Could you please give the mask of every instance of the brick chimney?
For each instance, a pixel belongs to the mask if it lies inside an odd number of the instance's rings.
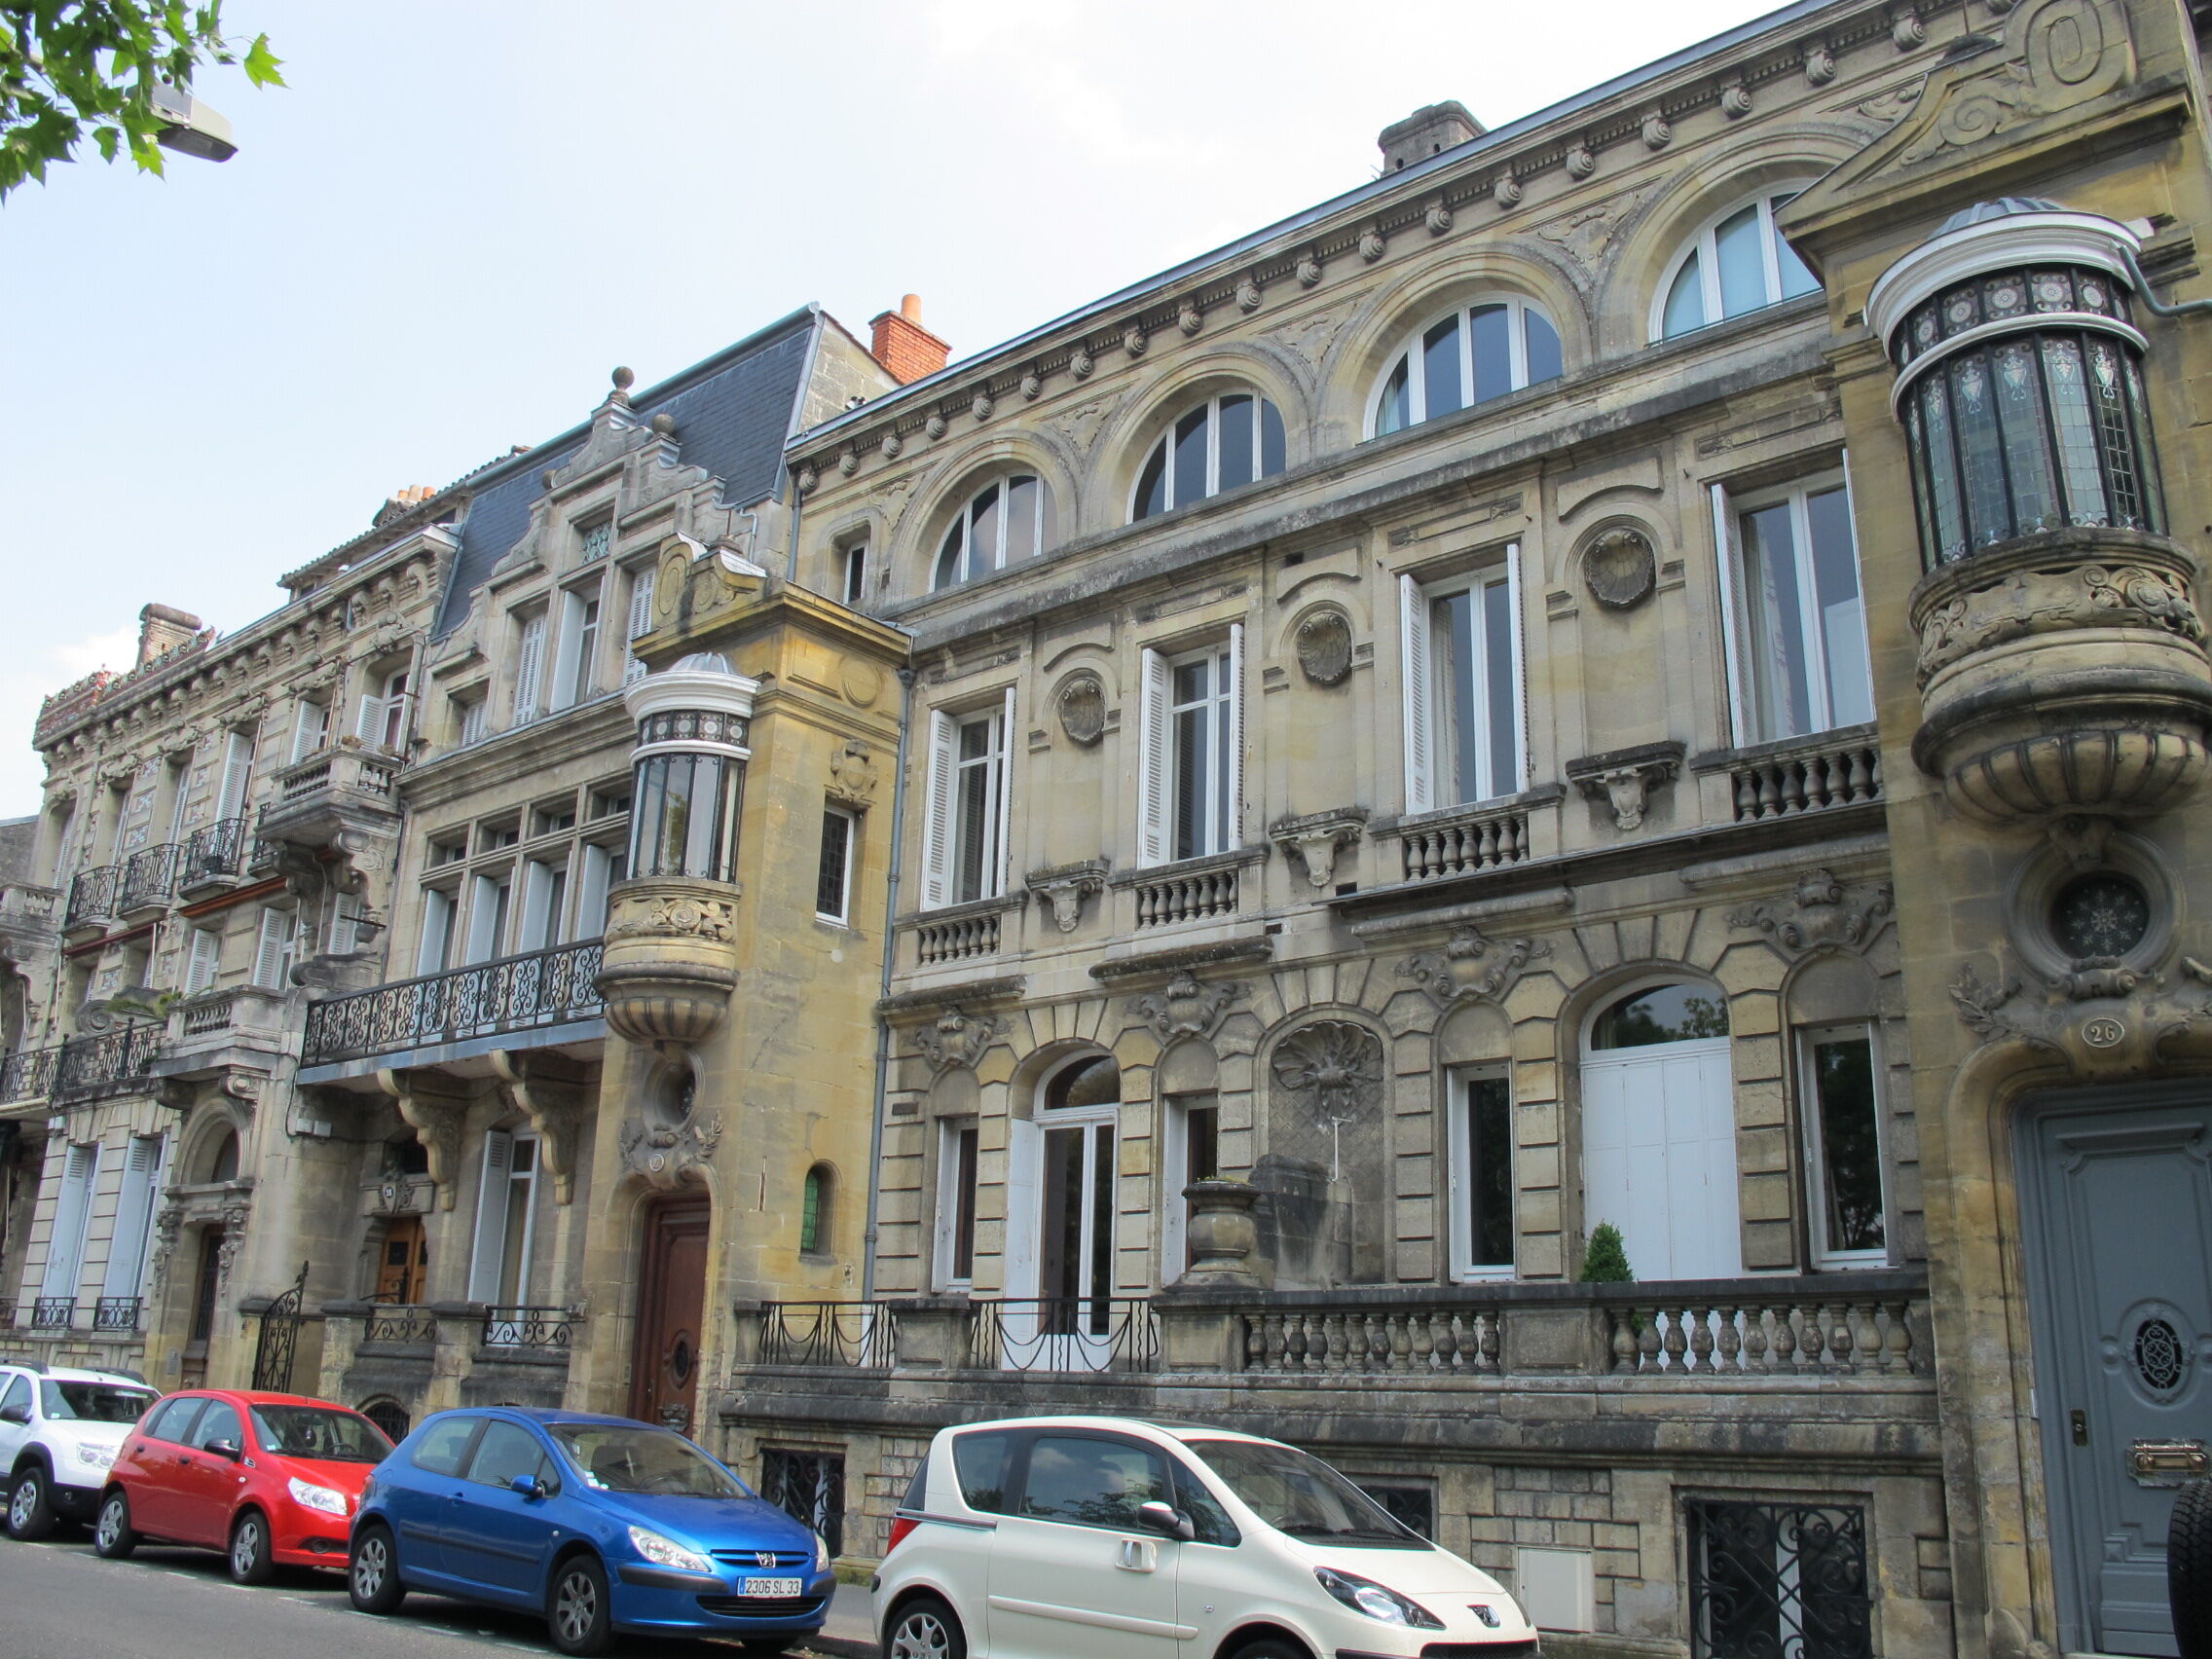
[[[1448,100],[1418,109],[1410,116],[1383,129],[1377,139],[1382,153],[1384,173],[1397,171],[1480,136],[1486,129],[1458,100]]]
[[[203,626],[200,617],[158,604],[149,604],[141,608],[136,666],[143,666],[195,637]]]
[[[899,313],[886,312],[872,319],[871,355],[903,386],[943,369],[949,354],[949,345],[922,326],[919,295],[904,295]]]

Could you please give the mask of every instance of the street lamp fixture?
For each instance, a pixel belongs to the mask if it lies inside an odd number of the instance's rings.
[[[225,117],[182,88],[156,82],[152,101],[166,123],[156,134],[158,143],[179,153],[218,163],[230,160],[237,152],[230,123]]]

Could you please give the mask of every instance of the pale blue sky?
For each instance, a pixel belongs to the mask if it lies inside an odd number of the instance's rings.
[[[356,534],[391,489],[447,482],[517,442],[535,442],[585,417],[620,362],[650,384],[812,299],[856,331],[911,290],[961,356],[1374,176],[1376,131],[1422,103],[1455,96],[1494,126],[1772,9],[1758,0],[1596,0],[1540,6],[1494,0],[1189,5],[1186,0],[859,0],[818,9],[708,0],[224,0],[233,33],[270,32],[291,90],[253,92],[235,70],[203,76],[197,91],[233,120],[241,153],[222,166],[173,157],[166,183],[95,163],[60,167],[0,207],[0,817],[35,811],[42,767],[27,739],[41,696],[96,667],[129,667],[140,605],[159,600],[231,630],[275,608],[275,576]]]

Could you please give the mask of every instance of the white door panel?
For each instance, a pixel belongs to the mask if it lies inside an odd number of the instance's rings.
[[[1732,1079],[1726,1039],[1662,1045],[1588,1057],[1583,1061],[1585,1220],[1588,1227],[1610,1221],[1621,1233],[1629,1260],[1640,1281],[1736,1276],[1742,1270]]]

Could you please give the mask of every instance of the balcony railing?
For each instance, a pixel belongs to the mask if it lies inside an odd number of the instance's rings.
[[[58,1045],[40,1049],[13,1052],[0,1061],[0,1104],[45,1097],[52,1093],[54,1072],[60,1051]]]
[[[71,1297],[38,1297],[33,1301],[30,1325],[33,1330],[67,1330],[74,1324],[75,1303]]]
[[[896,1364],[897,1315],[887,1302],[836,1303],[768,1303],[759,1308],[759,1357],[762,1364],[828,1368],[887,1369]]]
[[[120,866],[106,866],[83,871],[74,878],[70,886],[64,924],[65,928],[74,929],[112,917]]]
[[[87,1100],[124,1091],[149,1084],[153,1059],[166,1031],[162,1024],[140,1021],[101,1035],[71,1039],[60,1045],[52,1080],[52,1098],[57,1103]]]
[[[185,842],[178,875],[179,886],[187,888],[214,881],[237,878],[249,869],[274,864],[274,847],[249,833],[250,819],[240,815],[219,820],[195,831]]]
[[[0,888],[0,929],[13,928],[42,932],[51,927],[54,919],[57,895],[54,889],[25,884]]]
[[[188,1039],[217,1034],[228,1030],[233,1021],[234,1010],[240,999],[240,992],[233,990],[205,994],[185,1005],[179,1015],[180,1036]]]
[[[487,1308],[482,1328],[482,1346],[490,1348],[567,1354],[571,1349],[578,1314],[571,1309],[546,1306],[510,1306]]]
[[[1826,733],[1814,740],[1768,748],[1741,757],[1729,768],[1735,821],[1746,822],[1794,816],[1882,799],[1880,747],[1871,725]]]
[[[1158,1323],[1149,1298],[977,1299],[970,1303],[965,1362],[972,1369],[1053,1372],[1141,1372],[1153,1370],[1159,1354]]]
[[[597,1016],[604,1007],[594,981],[601,965],[602,943],[596,938],[396,982],[313,1005],[309,1012],[302,1063],[310,1066]]]
[[[1436,880],[1514,864],[1527,860],[1530,852],[1530,812],[1525,805],[1517,804],[1465,808],[1407,824],[1400,831],[1404,878],[1409,881]]]
[[[1230,865],[1142,878],[1133,883],[1138,928],[1146,928],[1234,914],[1238,907],[1240,866]]]
[[[176,843],[166,843],[138,851],[123,864],[115,907],[120,915],[144,907],[166,904],[174,894],[183,847]]]
[[[286,808],[331,789],[348,788],[372,796],[389,796],[393,779],[401,764],[400,758],[344,748],[326,749],[277,772],[276,805]]]
[[[142,1301],[135,1297],[102,1297],[95,1303],[92,1328],[95,1332],[135,1334],[140,1328]]]
[[[362,1343],[399,1346],[429,1346],[436,1343],[438,1320],[435,1311],[428,1307],[403,1304],[378,1304],[364,1315]]]
[[[996,955],[1000,948],[1003,911],[995,909],[987,913],[964,915],[944,920],[925,920],[916,925],[917,960],[923,966]]]

